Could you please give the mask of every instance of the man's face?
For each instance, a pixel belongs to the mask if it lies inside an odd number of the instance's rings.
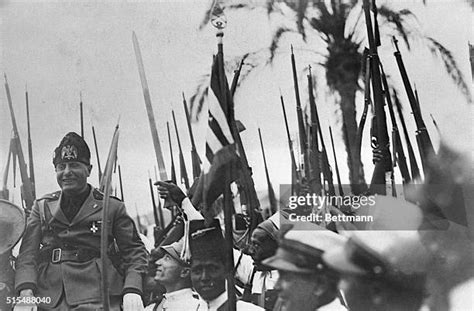
[[[179,262],[167,253],[155,262],[156,266],[156,271],[154,279],[160,283],[166,286],[168,284],[173,284],[177,283],[180,278],[184,268]]]
[[[80,193],[86,189],[87,185],[87,179],[90,175],[91,170],[93,166],[83,164],[82,162],[66,162],[57,164],[55,168],[56,172],[57,183],[63,191],[74,194],[76,193]]]
[[[208,301],[216,298],[225,291],[225,286],[226,272],[224,263],[218,260],[208,259],[193,259],[191,265],[191,278],[193,286],[198,293],[203,299]]]
[[[251,241],[250,253],[254,261],[258,263],[267,258],[274,255],[278,246],[277,242],[270,237],[267,232],[261,229],[257,228],[252,232]]]
[[[286,311],[299,310],[297,311],[315,310],[318,306],[318,299],[314,294],[318,286],[315,280],[316,278],[309,275],[305,275],[298,273],[279,270],[279,278],[274,288],[279,291],[279,300],[282,304],[282,310]]]

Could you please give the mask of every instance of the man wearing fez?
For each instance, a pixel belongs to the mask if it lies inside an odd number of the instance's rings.
[[[147,267],[147,252],[138,234],[133,221],[126,211],[125,205],[120,200],[111,197],[108,217],[109,227],[109,241],[107,263],[103,268],[100,256],[100,246],[104,194],[87,183],[92,167],[90,163],[90,151],[85,141],[78,134],[71,132],[64,137],[54,152],[53,163],[55,168],[57,181],[61,190],[44,196],[36,201],[29,219],[17,261],[16,282],[16,289],[21,296],[41,298],[39,306],[40,310],[96,310],[102,308],[101,291],[101,269],[107,269],[111,310],[119,310],[123,299],[123,310],[143,310],[141,297],[143,276]],[[31,305],[16,305],[17,310],[23,309],[31,310]]]
[[[163,310],[170,311],[193,311],[198,309],[199,303],[198,295],[193,292],[190,274],[190,268],[189,264],[181,259],[181,254],[183,247],[183,238],[180,241],[158,248],[159,258],[155,263],[155,280],[165,287],[166,291],[161,302],[154,304],[148,306],[144,311],[159,311]]]
[[[263,261],[263,264],[279,271],[279,278],[275,287],[279,292],[279,299],[277,303],[280,310],[286,311],[343,310],[347,310],[341,303],[338,296],[339,292],[337,287],[339,279],[338,274],[332,269],[322,262],[322,254],[334,246],[344,244],[344,238],[336,233],[325,229],[314,224],[309,224],[308,228],[291,228],[280,240],[280,244],[275,255]]]
[[[202,301],[198,311],[221,311],[228,310],[227,305],[227,300],[226,279],[228,272],[226,268],[225,242],[218,219],[214,219],[213,223],[209,226],[206,226],[204,220],[191,220],[189,227],[189,243],[191,255],[191,278],[193,286],[198,293]],[[238,300],[236,304],[236,309],[246,311],[263,310],[263,309],[250,303]]]
[[[419,233],[415,231],[353,231],[344,245],[334,248],[323,256],[324,261],[334,269],[341,273],[341,281],[339,286],[344,292],[347,303],[351,311],[390,310],[418,311],[422,305],[425,294],[425,283],[426,271],[430,261],[426,249],[420,242]]]

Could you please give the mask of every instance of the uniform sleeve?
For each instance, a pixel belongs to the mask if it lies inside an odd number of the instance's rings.
[[[148,254],[145,247],[138,234],[137,230],[133,221],[126,211],[124,203],[119,203],[119,207],[114,219],[113,229],[113,233],[120,251],[121,256],[124,269],[124,284],[123,293],[131,292],[142,293],[143,278],[146,272]]]
[[[188,218],[189,222],[190,220],[203,219],[203,217],[200,212],[198,212],[192,204],[189,198],[187,197],[182,201],[181,206],[181,208]]]
[[[253,260],[251,256],[245,254],[238,250],[234,249],[234,260],[236,265],[238,261],[241,255],[243,255],[242,256],[238,265],[234,276],[244,284],[249,284],[253,270],[254,265],[253,264]]]
[[[36,292],[37,280],[37,265],[36,258],[39,251],[39,247],[42,237],[41,223],[39,209],[39,205],[37,201],[35,201],[32,211],[27,220],[27,225],[25,233],[22,239],[18,257],[16,263],[15,286],[17,291],[28,288]]]

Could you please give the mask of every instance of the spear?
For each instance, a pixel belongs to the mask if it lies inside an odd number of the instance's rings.
[[[344,196],[343,187],[342,189],[342,184],[339,171],[338,165],[335,148],[332,131],[331,126],[329,126],[329,130],[332,148],[335,165],[336,175],[338,183],[339,196]]]
[[[178,130],[174,110],[172,110],[172,116],[176,135],[178,144],[179,154],[180,170],[180,174],[181,182],[185,184],[186,189],[189,190],[190,184],[189,186],[189,181],[187,172],[186,165],[183,154]]]
[[[192,130],[190,116],[185,97],[183,92],[182,97],[183,95],[183,104],[185,112],[187,124],[188,129],[191,143],[191,156],[192,162],[193,178],[195,179],[199,177],[201,173],[201,168],[200,166],[202,162],[201,161],[196,149],[196,147]]]
[[[157,129],[153,111],[149,89],[147,82],[143,61],[139,46],[138,40],[135,33],[133,31],[132,36],[133,44],[135,52],[138,69],[142,87],[150,128],[157,161],[160,178],[162,181],[166,181],[168,179],[167,176],[163,155],[160,143]]]
[[[15,154],[17,155],[19,164],[21,178],[22,180],[22,195],[25,206],[28,211],[31,209],[34,200],[33,189],[30,179],[28,175],[27,167],[22,149],[15,116],[14,113],[13,106],[6,74],[4,74],[5,82],[5,88],[10,111],[12,122],[15,144]]]
[[[261,148],[264,165],[265,173],[267,182],[268,192],[270,207],[270,215],[267,216],[270,216],[277,212],[277,203],[274,191],[271,183],[267,164],[263,142],[260,128],[258,128],[258,131]]]
[[[99,181],[101,181],[102,177],[102,172],[101,167],[99,154],[98,147],[95,130],[94,126],[92,126],[92,131],[94,143],[96,155],[98,167],[98,173]]]
[[[109,231],[108,228],[108,219],[110,203],[110,199],[111,183],[113,164],[116,160],[117,156],[119,133],[119,126],[117,123],[114,133],[108,155],[107,162],[103,178],[105,183],[104,186],[104,199],[102,213],[101,242],[101,247],[100,251],[101,257],[102,267],[107,267],[108,263],[108,257],[107,250],[109,245],[108,240]],[[110,307],[109,295],[108,270],[104,268],[101,271],[101,283],[103,307],[104,311],[109,311]]]
[[[33,152],[31,135],[30,120],[29,107],[28,92],[26,86],[25,87],[26,111],[27,113],[27,126],[28,144],[29,166],[29,174],[32,187],[33,198],[34,197],[35,197],[36,190],[35,189],[35,180],[34,167]]]
[[[80,119],[81,133],[81,137],[84,138],[84,128],[83,119],[84,121],[83,114],[83,107],[82,96],[82,92],[80,92]]]
[[[300,179],[294,154],[293,147],[293,143],[291,139],[289,127],[285,108],[284,100],[282,95],[280,91],[280,97],[281,103],[284,119],[287,136],[287,138],[289,149],[290,156],[291,160],[292,180],[291,193],[296,195],[299,191],[299,187]]]
[[[173,152],[171,138],[170,130],[169,126],[169,122],[167,122],[167,131],[169,143],[170,152],[171,162],[171,180],[175,185],[177,181],[174,161]]]

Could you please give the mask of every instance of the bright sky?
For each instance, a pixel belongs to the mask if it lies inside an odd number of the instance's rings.
[[[28,85],[37,190],[39,195],[57,190],[51,153],[68,131],[80,132],[79,113],[79,95],[82,91],[85,115],[85,137],[93,153],[92,162],[97,168],[90,125],[95,126],[103,168],[116,122],[120,118],[119,161],[122,168],[125,201],[132,216],[136,205],[140,214],[152,212],[147,178],[156,163],[132,42],[132,31],[136,32],[141,48],[166,165],[170,168],[166,126],[166,122],[171,120],[171,108],[175,109],[180,129],[180,137],[191,174],[189,142],[181,100],[181,91],[190,97],[202,75],[210,72],[212,56],[216,49],[215,30],[210,26],[198,29],[208,3],[204,1],[70,1],[37,1],[31,2],[5,1],[0,4],[0,71],[7,74],[24,151],[27,155],[25,89]],[[289,38],[278,52],[274,66],[266,68],[247,80],[237,92],[235,97],[236,115],[247,127],[243,138],[258,190],[263,192],[266,187],[257,131],[259,125],[262,129],[272,181],[275,188],[290,181],[290,163],[279,100],[279,87],[284,95],[291,128],[296,130],[296,121],[289,55],[289,44],[294,43],[299,71],[308,65],[310,55],[308,49],[321,50],[318,40],[306,47],[298,38]],[[448,143],[472,155],[472,128],[473,110],[444,72],[441,62],[430,55],[421,43],[414,43],[412,52],[401,48],[410,77],[417,86],[426,124],[436,144],[440,141],[428,114],[433,113]],[[442,42],[453,54],[468,82],[472,87],[467,41],[474,41],[472,33],[472,10],[463,0],[450,1],[429,1],[427,6],[420,5],[418,1],[396,1],[395,6],[411,8],[419,20],[417,28]],[[226,12],[228,23],[224,39],[225,54],[228,59],[269,45],[273,26],[281,21],[269,19],[262,9],[249,12]],[[348,181],[337,107],[319,82],[318,105],[328,146],[327,126],[332,124],[343,180]],[[4,169],[11,133],[11,122],[5,92],[0,97],[0,166]],[[401,86],[390,40],[384,37],[380,54],[387,72],[392,75],[397,86]],[[367,181],[372,176],[371,153],[367,133],[365,137],[363,155]],[[205,121],[193,124],[200,154],[203,158]],[[301,74],[300,91],[306,103],[306,78]],[[406,108],[409,127],[414,132],[414,123]],[[98,186],[96,169],[90,182]],[[324,74],[317,68],[312,71],[320,78]],[[18,191],[13,191],[15,203],[19,201]],[[12,174],[8,182],[12,189]],[[359,100],[359,111],[363,103]]]

